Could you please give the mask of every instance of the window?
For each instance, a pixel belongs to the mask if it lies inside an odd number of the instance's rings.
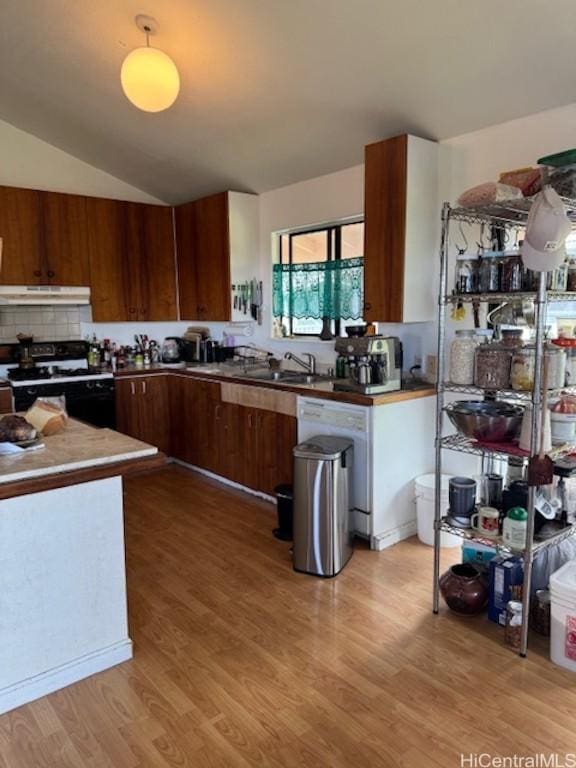
[[[320,335],[326,317],[332,333],[338,335],[343,332],[345,323],[362,320],[363,302],[363,253],[364,221],[354,221],[279,234],[279,263],[274,265],[274,316],[281,324],[287,336]]]

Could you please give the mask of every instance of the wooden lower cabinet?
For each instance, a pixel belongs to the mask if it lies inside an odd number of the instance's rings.
[[[292,482],[292,449],[297,439],[296,418],[258,408],[250,408],[222,401],[219,383],[175,376],[169,378],[172,439],[171,450],[174,457],[250,488],[271,494],[277,484]]]
[[[13,405],[12,390],[8,387],[4,388],[0,388],[0,414],[4,414],[13,413],[14,410]]]
[[[171,454],[171,424],[170,413],[169,386],[168,377],[161,375],[150,376],[118,377],[115,383],[116,417],[118,431],[155,446],[164,453]]]

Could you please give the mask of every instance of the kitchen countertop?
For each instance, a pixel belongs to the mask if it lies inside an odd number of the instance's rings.
[[[220,381],[293,392],[302,395],[346,403],[372,406],[388,404],[436,395],[435,387],[426,383],[418,386],[376,395],[366,395],[359,393],[334,390],[333,381],[326,380],[310,383],[295,384],[284,381],[272,381],[253,378],[240,372],[238,367],[224,364],[189,364],[182,368],[167,367],[157,364],[145,368],[127,367],[116,371],[114,375],[119,378],[126,376],[160,374],[186,376],[216,381]]]
[[[61,433],[43,438],[44,448],[22,452],[21,454],[4,455],[0,456],[0,488],[4,488],[5,484],[17,483],[72,472],[142,459],[158,455],[157,448],[109,429],[99,429],[74,420],[69,420],[66,429]]]

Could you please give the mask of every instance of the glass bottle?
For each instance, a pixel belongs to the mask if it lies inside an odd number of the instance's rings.
[[[513,600],[507,603],[506,613],[505,636],[505,641],[508,645],[516,650],[520,649],[523,618],[523,607],[521,602]]]
[[[500,265],[496,254],[486,253],[480,258],[479,275],[479,289],[480,293],[490,293],[499,292],[500,288]]]

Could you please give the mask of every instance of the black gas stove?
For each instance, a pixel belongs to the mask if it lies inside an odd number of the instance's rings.
[[[64,400],[68,414],[72,417],[100,427],[115,428],[114,380],[112,373],[89,369],[86,360],[87,344],[81,341],[65,341],[61,342],[43,342],[31,344],[29,350],[35,365],[29,368],[12,367],[6,371],[12,387],[16,411],[26,411],[38,397],[58,397]],[[12,362],[18,361],[16,356]]]

